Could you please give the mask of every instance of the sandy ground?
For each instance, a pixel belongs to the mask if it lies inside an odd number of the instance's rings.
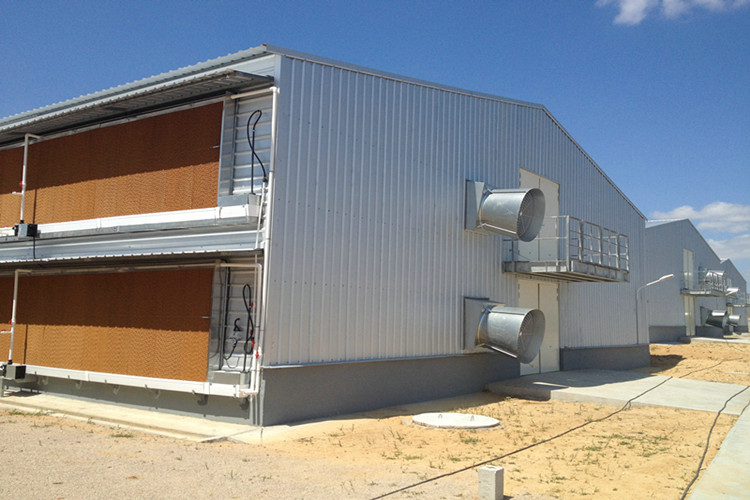
[[[620,408],[553,401],[531,401],[478,394],[436,403],[436,408],[424,407],[424,411],[458,411],[498,417],[502,425],[491,429],[473,431],[431,429],[412,424],[408,412],[397,408],[373,413],[366,417],[335,420],[299,426],[258,446],[226,442],[200,443],[157,436],[36,413],[0,410],[0,493],[6,498],[62,499],[115,498],[229,498],[286,499],[376,498],[401,489],[386,498],[477,498],[477,464],[487,463],[505,467],[505,498],[523,499],[632,498],[679,499],[696,473],[715,413],[647,407],[627,408],[603,420]],[[642,371],[672,376],[750,385],[750,345],[693,343],[688,345],[652,345],[652,366]],[[707,466],[737,417],[721,415],[708,445]],[[547,440],[582,424],[586,425],[555,439]]]

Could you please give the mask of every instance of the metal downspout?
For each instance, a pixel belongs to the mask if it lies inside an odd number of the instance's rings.
[[[29,139],[40,139],[41,137],[27,132],[24,137],[24,151],[23,155],[22,178],[20,185],[21,189],[20,223],[24,223],[25,209],[26,185],[27,173],[28,159]]]
[[[8,363],[9,365],[13,364],[12,357],[13,359],[13,349],[15,333],[18,296],[18,286],[20,274],[27,271],[20,269],[16,269],[14,273],[14,287],[12,307],[11,327],[10,330],[2,331],[0,333],[4,334],[9,333],[10,335],[10,341],[8,357]]]

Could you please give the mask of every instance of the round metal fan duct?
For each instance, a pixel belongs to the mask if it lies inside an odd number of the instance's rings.
[[[727,325],[728,317],[726,311],[722,310],[713,310],[709,311],[705,321],[705,325],[713,326],[719,328],[723,328]]]
[[[536,238],[542,226],[545,212],[545,199],[542,191],[535,188],[530,189],[508,190],[491,190],[482,199],[478,215],[479,224],[507,235],[528,242]]]
[[[740,315],[733,314],[729,314],[727,317],[727,321],[729,325],[734,326],[738,326],[740,321]]]
[[[477,337],[477,343],[491,349],[518,359],[521,363],[530,363],[537,356],[543,340],[545,325],[545,318],[542,310],[498,306],[486,308],[480,320]]]

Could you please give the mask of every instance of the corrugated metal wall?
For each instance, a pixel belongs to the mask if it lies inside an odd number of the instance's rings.
[[[629,282],[613,283],[560,283],[560,348],[570,348],[627,345],[636,344],[635,291],[642,281],[641,257],[643,246],[644,219],[595,166],[591,160],[569,136],[546,113],[520,108],[516,123],[507,124],[517,132],[515,136],[502,139],[503,147],[518,148],[517,161],[524,168],[560,184],[560,214],[573,216],[629,236],[630,268]],[[642,328],[645,328],[645,318],[641,318]],[[512,165],[512,159],[506,163]]]
[[[136,214],[210,207],[216,206],[216,197],[222,104],[218,103],[33,143],[30,147],[27,174],[26,222],[47,223]],[[0,226],[9,226],[18,222],[21,198],[11,193],[19,190],[23,160],[23,148],[0,151]]]
[[[631,249],[639,248],[641,219],[568,137],[540,108],[464,95],[291,58],[283,58],[279,76],[279,125],[273,203],[265,364],[273,365],[456,354],[462,349],[462,297],[487,297],[513,305],[517,300],[516,278],[502,275],[501,239],[464,232],[464,180],[483,180],[499,187],[518,187],[520,166],[561,183],[561,212],[588,219],[631,236]],[[586,308],[610,307],[614,316],[597,325],[574,325],[578,337],[560,336],[567,345],[579,343],[598,345],[621,343],[622,325],[635,325],[616,310],[624,292],[580,291],[571,285],[560,308],[581,305],[575,315],[586,314]],[[600,339],[602,324],[620,333],[615,339]],[[561,322],[561,328],[571,328],[572,317]],[[630,289],[629,284],[608,286]]]

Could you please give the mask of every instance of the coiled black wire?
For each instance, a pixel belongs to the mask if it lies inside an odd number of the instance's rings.
[[[247,313],[246,333],[245,337],[243,367],[244,372],[246,369],[247,356],[253,353],[255,345],[255,327],[252,316],[253,303],[252,300],[252,289],[249,284],[244,284],[242,292],[243,300]]]
[[[268,179],[266,170],[261,159],[258,155],[255,149],[255,134],[257,125],[262,115],[262,111],[259,109],[253,112],[248,119],[246,127],[246,135],[249,146],[251,150],[251,175],[254,179],[255,160],[257,159],[263,173],[263,183],[267,183]],[[251,193],[254,193],[254,188],[251,183]],[[250,131],[251,125],[252,121],[252,136]],[[254,123],[252,118],[257,115]]]
[[[223,320],[224,329],[223,327],[224,336],[222,349],[224,350],[226,346],[226,329],[229,323],[229,316],[231,288],[231,268],[226,268],[226,284],[224,292],[225,294],[223,305],[224,309],[223,314],[224,322]],[[239,340],[234,334],[230,339],[233,342],[231,350],[227,356],[222,350],[222,357],[227,367],[234,369],[237,366],[231,366],[230,362],[229,362],[235,351]]]

